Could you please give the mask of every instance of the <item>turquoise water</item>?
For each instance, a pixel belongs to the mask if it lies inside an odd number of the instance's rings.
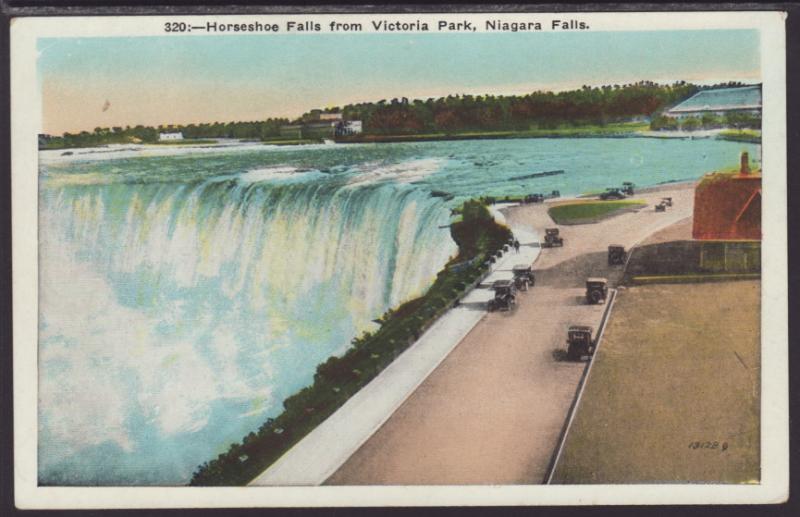
[[[397,304],[422,293],[456,249],[448,234],[449,209],[465,197],[559,191],[566,196],[631,181],[640,186],[697,178],[707,171],[737,165],[740,150],[758,156],[758,146],[709,140],[602,139],[538,139],[278,148],[257,146],[221,150],[170,150],[167,156],[143,156],[141,152],[76,153],[67,157],[42,152],[40,195],[39,479],[42,484],[71,485],[185,484],[198,464],[210,459],[281,410],[282,399],[311,382],[316,364],[346,349],[353,336],[376,325],[370,321]],[[550,170],[565,170],[562,175],[516,180],[518,176]],[[433,190],[453,193],[452,201],[430,195]]]

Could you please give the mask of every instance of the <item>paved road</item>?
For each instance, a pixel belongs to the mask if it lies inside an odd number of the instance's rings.
[[[543,481],[585,365],[563,360],[565,331],[570,324],[598,325],[604,308],[583,303],[583,284],[587,276],[607,276],[612,283],[619,279],[619,269],[607,268],[607,246],[615,242],[629,247],[658,230],[692,215],[693,189],[677,187],[635,196],[651,204],[640,212],[624,214],[596,224],[560,227],[566,247],[543,250],[535,265],[536,288],[521,294],[517,310],[510,313],[492,313],[484,317],[383,425],[325,482],[332,485],[389,484],[537,484]],[[508,210],[507,217],[515,232],[554,226],[543,205],[528,205]],[[656,213],[652,207],[663,196],[672,196],[676,205],[665,213]]]

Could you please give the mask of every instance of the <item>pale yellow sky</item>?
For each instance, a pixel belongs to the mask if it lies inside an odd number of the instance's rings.
[[[519,95],[539,90],[562,91],[581,87],[584,82],[574,82],[551,84],[513,84],[482,88],[465,88],[445,92],[442,87],[418,88],[410,91],[406,88],[397,87],[390,91],[379,87],[372,93],[363,90],[336,96],[300,87],[291,92],[270,92],[266,85],[234,85],[219,83],[180,85],[174,82],[166,86],[153,81],[144,81],[135,85],[111,84],[97,81],[80,84],[47,80],[42,84],[43,122],[42,132],[58,136],[66,132],[92,131],[95,127],[203,123],[262,120],[272,117],[294,118],[314,108],[321,108],[406,96],[412,98],[438,97],[453,94],[468,94]],[[733,77],[723,75],[719,78],[685,77],[680,79],[704,84],[734,80],[745,82],[756,82],[760,80],[758,71]],[[651,80],[667,83],[674,82],[678,78],[656,78]],[[626,82],[608,79],[591,85],[598,85]],[[105,112],[101,109],[107,99],[111,106]],[[185,89],[192,89],[194,95],[185,95]]]
[[[264,120],[270,117],[294,118],[311,109],[403,97],[412,99],[462,94],[524,94],[539,90],[558,91],[588,85],[621,84],[646,80],[667,83],[679,79],[706,84],[732,80],[759,82],[758,31],[725,31],[665,31],[606,33],[493,34],[480,36],[427,34],[336,37],[319,36],[180,38],[70,38],[39,40],[39,66],[42,94],[42,132],[57,135],[100,127]],[[107,99],[109,110],[101,110]]]

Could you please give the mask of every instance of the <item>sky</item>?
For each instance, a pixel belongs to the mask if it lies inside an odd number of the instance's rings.
[[[408,33],[242,35],[39,39],[38,44],[38,69],[43,111],[42,132],[56,135],[101,127],[261,120],[271,117],[297,117],[308,110],[405,96],[411,99],[461,94],[522,94],[540,90],[563,90],[588,85],[620,84],[642,80],[669,82],[680,79],[700,83],[738,80],[748,83],[760,82],[759,38],[756,30],[712,30],[696,31],[473,33],[468,34]]]

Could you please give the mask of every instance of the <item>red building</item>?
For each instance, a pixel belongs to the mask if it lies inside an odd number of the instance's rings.
[[[744,152],[741,157],[739,173],[714,173],[706,175],[696,188],[695,193],[693,227],[693,238],[703,240],[761,240],[761,170],[750,171],[748,154]]]

